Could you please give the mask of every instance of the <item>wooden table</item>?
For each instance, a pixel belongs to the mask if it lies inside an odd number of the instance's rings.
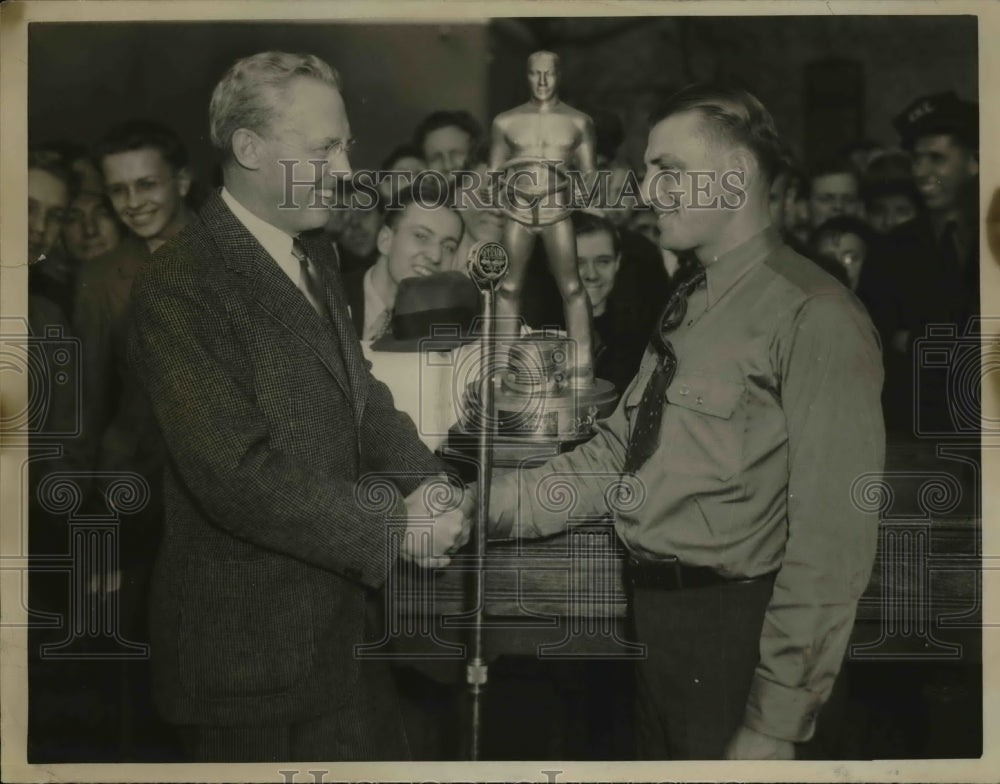
[[[626,592],[621,577],[622,550],[609,520],[583,523],[574,522],[567,532],[547,539],[491,542],[487,549],[485,603],[487,652],[491,655],[525,655],[543,658],[635,657],[642,649],[628,641]],[[849,655],[853,660],[915,659],[980,660],[981,576],[978,557],[979,519],[962,518],[883,520],[877,558],[870,584],[860,602]],[[423,651],[429,659],[456,660],[465,655],[458,650],[471,622],[473,560],[460,554],[448,568],[432,573],[404,566],[389,579],[395,601],[389,605],[393,636],[402,653]]]

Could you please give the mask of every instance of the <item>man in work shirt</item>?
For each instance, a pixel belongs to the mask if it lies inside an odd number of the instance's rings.
[[[579,497],[572,516],[614,512],[617,533],[629,551],[625,571],[636,635],[648,650],[638,669],[637,707],[640,757],[657,759],[794,758],[794,744],[812,737],[818,711],[830,695],[852,630],[857,603],[868,582],[875,555],[878,519],[851,501],[858,478],[883,470],[884,430],[880,404],[882,366],[876,333],[861,304],[846,288],[784,244],[769,219],[768,186],[779,164],[780,144],[771,116],[756,98],[742,90],[694,86],[674,95],[653,121],[646,153],[645,196],[657,211],[662,246],[673,251],[694,250],[702,266],[670,297],[636,376],[618,406],[589,442],[541,467],[508,474],[494,482],[490,510],[491,534],[537,537],[560,531],[568,515],[545,498],[552,480],[573,485]]]

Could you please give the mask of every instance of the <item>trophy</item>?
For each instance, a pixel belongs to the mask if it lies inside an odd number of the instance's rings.
[[[589,439],[597,419],[609,415],[618,397],[612,384],[599,378],[583,389],[574,382],[574,370],[580,366],[577,341],[556,332],[541,331],[511,337],[510,322],[499,317],[499,295],[509,268],[509,255],[502,243],[483,240],[472,247],[468,260],[469,274],[484,296],[484,312],[480,328],[480,357],[472,377],[463,381],[466,385],[457,424],[452,428],[449,448],[460,454],[470,454],[477,438],[488,435],[489,464],[514,465],[527,458],[546,459]],[[480,464],[484,458],[480,442]]]
[[[516,327],[522,286],[529,257],[539,237],[544,244],[547,260],[563,301],[568,336],[576,345],[565,367],[567,384],[579,389],[592,388],[594,383],[590,304],[578,272],[574,232],[570,218],[573,207],[572,180],[567,172],[573,166],[582,177],[593,177],[596,140],[592,118],[559,100],[559,59],[554,53],[539,50],[527,58],[527,78],[531,94],[530,101],[497,115],[492,125],[489,166],[500,185],[498,204],[507,216],[502,241],[510,256],[509,272],[497,291],[498,326]],[[541,348],[548,362],[557,351]]]

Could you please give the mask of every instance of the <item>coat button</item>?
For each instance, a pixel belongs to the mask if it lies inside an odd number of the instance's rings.
[[[678,391],[680,395],[685,396],[689,394],[689,388],[686,386],[681,386]]]

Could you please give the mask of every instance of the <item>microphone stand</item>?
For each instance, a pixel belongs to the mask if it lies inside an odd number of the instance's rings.
[[[466,666],[466,681],[470,698],[470,720],[469,759],[476,762],[482,757],[482,723],[483,699],[488,677],[488,669],[484,648],[485,600],[485,561],[488,517],[493,464],[495,418],[494,413],[494,360],[496,348],[495,311],[495,295],[498,284],[506,274],[509,266],[509,257],[502,244],[490,241],[481,241],[470,249],[468,263],[469,274],[483,296],[482,347],[481,375],[479,380],[477,513],[472,534],[474,553],[474,613],[471,655]]]

